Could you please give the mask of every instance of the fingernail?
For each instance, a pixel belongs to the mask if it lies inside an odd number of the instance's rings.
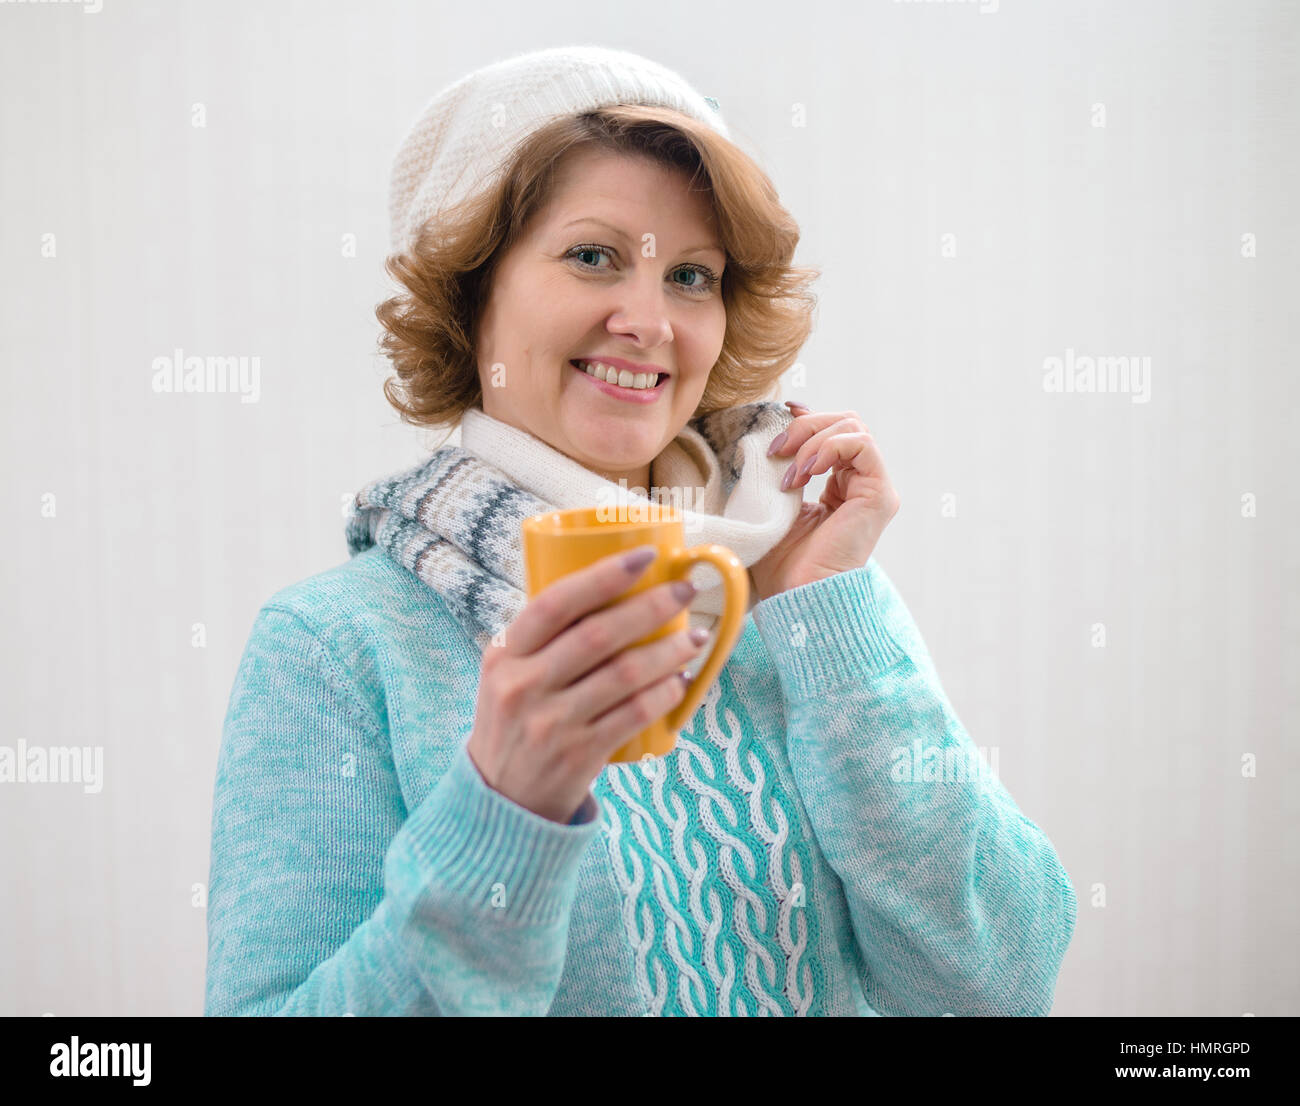
[[[770,457],[779,451],[786,442],[788,438],[788,432],[781,432],[771,443],[766,454]]]
[[[642,571],[657,555],[657,547],[651,546],[645,546],[624,555],[622,562],[624,569],[630,573]]]
[[[800,469],[798,475],[800,477],[807,475],[815,465],[817,460],[817,454],[812,454]]]
[[[689,638],[697,646],[702,645],[708,638],[708,631],[701,627],[696,627],[690,631]]]
[[[693,598],[696,593],[696,588],[691,582],[683,580],[673,581],[672,587],[672,591],[675,597],[681,602],[686,602]]]
[[[794,476],[795,468],[793,461],[784,474],[781,484],[781,490],[788,490],[791,482]]]

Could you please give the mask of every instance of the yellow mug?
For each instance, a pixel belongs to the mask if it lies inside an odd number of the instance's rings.
[[[636,593],[686,575],[693,564],[709,563],[721,574],[724,592],[723,614],[718,624],[715,645],[690,685],[681,703],[615,752],[610,762],[629,762],[666,754],[674,748],[679,731],[692,716],[734,648],[742,630],[749,600],[749,572],[734,552],[719,544],[705,544],[686,548],[681,514],[665,507],[650,521],[609,521],[607,508],[576,508],[532,516],[521,523],[529,599],[559,579],[614,554],[647,545],[657,546],[658,556],[628,589],[598,610],[622,601]],[[689,628],[689,608],[685,608],[649,635],[629,645],[628,649]]]

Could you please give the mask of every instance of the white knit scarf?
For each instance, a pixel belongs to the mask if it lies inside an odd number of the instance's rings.
[[[691,420],[651,463],[651,489],[627,489],[596,474],[528,432],[472,408],[462,416],[460,445],[444,446],[412,469],[375,481],[357,493],[345,524],[350,555],[377,544],[439,594],[480,651],[522,611],[527,598],[520,523],[525,517],[568,508],[610,506],[674,507],[680,511],[687,546],[716,543],[731,549],[747,567],[759,560],[786,534],[800,512],[802,489],[780,491],[780,481],[789,461],[765,456],[770,442],[793,421],[788,409],[774,402],[767,401],[729,408]],[[716,577],[706,566],[689,574],[702,589],[691,603],[689,622],[713,632],[722,609],[723,590],[720,581],[706,587],[696,571]]]

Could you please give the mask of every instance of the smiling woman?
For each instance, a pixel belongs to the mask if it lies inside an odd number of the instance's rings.
[[[870,552],[899,504],[871,435],[853,412],[790,412],[767,398],[810,332],[813,271],[792,265],[799,232],[760,168],[729,137],[716,109],[673,71],[626,52],[576,46],[518,56],[474,72],[436,96],[398,150],[390,197],[395,248],[387,269],[405,288],[377,309],[395,374],[384,390],[407,422],[459,426],[462,440],[360,489],[346,518],[349,562],[278,592],[259,611],[232,691],[217,773],[209,902],[208,1013],[353,1014],[813,1015],[1046,1013],[1076,916],[1075,894],[1050,842],[990,773],[945,770],[978,762],[904,603]],[[680,522],[692,545],[716,545],[749,570],[752,605],[724,665],[684,682],[721,607],[718,596],[673,577],[637,588],[657,549],[619,549],[533,593],[524,580],[522,524],[538,514],[603,506],[625,486],[692,492]],[[692,695],[673,747],[647,762],[618,760],[616,750],[684,703]],[[903,780],[891,769],[912,753],[941,771]],[[819,504],[802,503],[808,474],[833,470]]]

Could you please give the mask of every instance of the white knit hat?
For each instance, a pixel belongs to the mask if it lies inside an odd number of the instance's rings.
[[[570,46],[521,54],[476,70],[440,91],[422,112],[398,148],[392,167],[389,198],[392,251],[405,251],[427,219],[480,190],[504,164],[506,155],[523,137],[557,117],[609,105],[639,103],[674,108],[706,124],[725,137],[730,137],[715,100],[699,95],[680,75],[650,60],[628,52],[597,46]]]

